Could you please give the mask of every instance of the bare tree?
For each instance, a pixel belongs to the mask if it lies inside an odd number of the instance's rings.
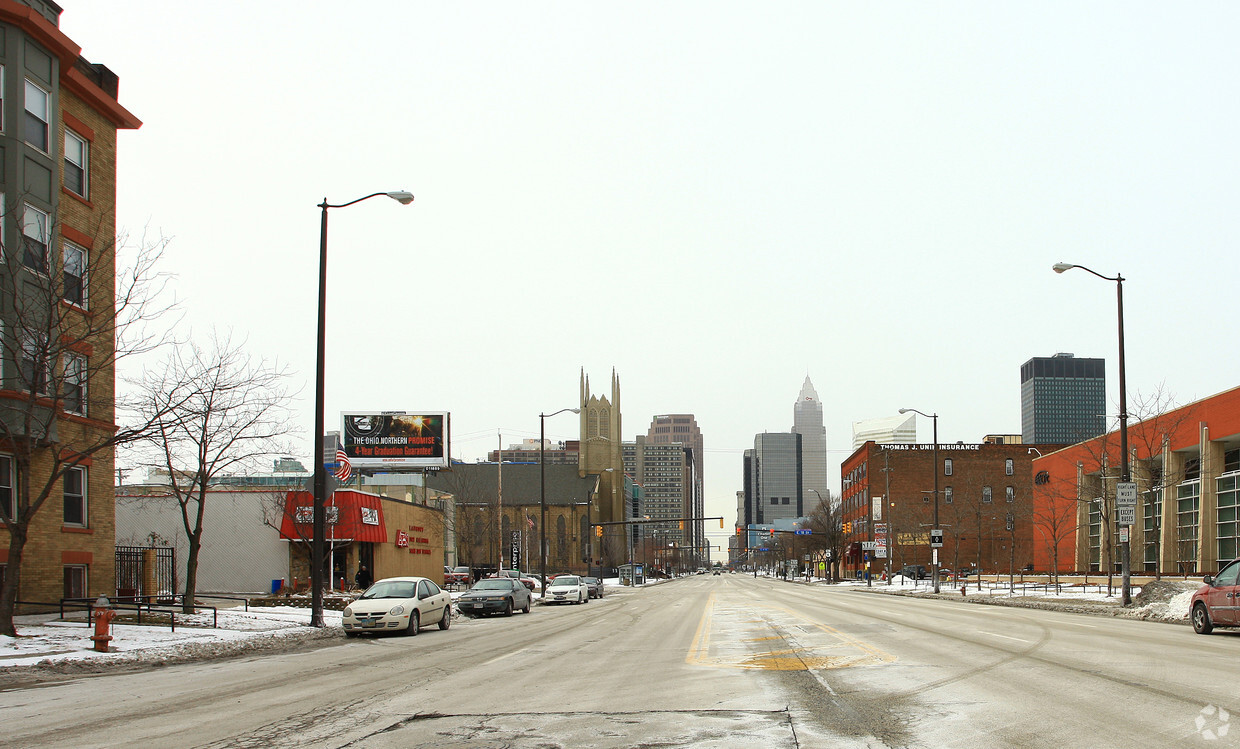
[[[1031,518],[1034,528],[1048,549],[1050,558],[1050,578],[1059,590],[1060,559],[1061,549],[1064,544],[1075,537],[1079,528],[1077,492],[1075,478],[1052,477],[1047,471],[1041,471],[1034,475],[1033,486],[1034,496],[1042,501],[1035,502]]]
[[[168,241],[163,238],[131,245],[122,237],[92,251],[89,266],[66,245],[63,253],[52,253],[49,238],[57,234],[51,226],[41,225],[20,233],[24,243],[13,252],[5,252],[8,270],[0,275],[0,355],[6,363],[0,385],[0,440],[11,457],[0,461],[0,516],[9,537],[6,573],[0,591],[0,634],[16,636],[13,618],[21,582],[23,557],[32,522],[50,498],[65,495],[66,485],[81,485],[92,462],[109,468],[115,448],[144,437],[162,412],[116,425],[115,369],[120,360],[152,351],[165,341],[166,334],[155,330],[154,323],[177,305],[165,292],[170,278],[157,269]]]
[[[183,609],[187,613],[194,611],[198,561],[204,531],[203,520],[209,487],[219,475],[252,466],[260,458],[291,452],[282,440],[293,431],[288,410],[287,369],[247,354],[227,336],[212,335],[210,348],[205,349],[193,344],[180,344],[158,369],[146,373],[142,381],[140,411],[145,421],[156,426],[145,436],[149,451],[148,465],[167,471],[172,494],[178,503],[188,543]]]

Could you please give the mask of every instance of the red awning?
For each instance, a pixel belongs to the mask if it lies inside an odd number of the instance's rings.
[[[384,543],[389,541],[384,521],[380,496],[347,490],[338,490],[328,497],[325,504],[326,514],[325,541],[354,541]],[[313,496],[311,492],[288,492],[280,530],[281,538],[294,541],[310,541],[313,536]]]

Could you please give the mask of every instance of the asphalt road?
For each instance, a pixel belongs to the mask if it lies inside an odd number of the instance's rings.
[[[157,668],[138,673],[86,677],[0,693],[0,744],[5,746],[386,747],[904,747],[1108,747],[1225,746],[1240,744],[1240,728],[1230,733],[1230,713],[1240,710],[1234,670],[1240,651],[1240,633],[1199,637],[1183,626],[865,593],[726,574],[698,576],[634,591],[622,591],[582,606],[536,607],[531,615],[459,621],[448,631],[425,630],[417,637],[362,638],[304,652]]]

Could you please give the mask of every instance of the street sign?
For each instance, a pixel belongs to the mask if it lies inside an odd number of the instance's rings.
[[[1117,507],[1135,507],[1137,500],[1137,488],[1135,482],[1121,482],[1116,484],[1116,499]]]
[[[876,548],[876,542],[870,541],[862,541],[862,551],[874,551]]]
[[[1117,524],[1122,527],[1135,525],[1135,506],[1122,506],[1117,508]]]
[[[875,558],[887,558],[887,550],[885,546],[879,545],[875,550]]]
[[[1125,526],[1120,526],[1119,531],[1119,539],[1120,543],[1127,543],[1129,540],[1129,527]]]
[[[812,535],[812,529],[795,529],[795,535]]]
[[[931,547],[936,549],[943,547],[943,531],[940,529],[932,529],[930,532]]]
[[[826,559],[830,561],[833,557],[833,552],[831,549],[827,549],[826,552]]]

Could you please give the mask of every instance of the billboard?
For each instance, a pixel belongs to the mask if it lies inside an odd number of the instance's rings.
[[[440,468],[448,466],[450,433],[448,412],[409,414],[405,412],[386,411],[382,412],[352,412],[343,414],[342,447],[353,467],[366,468]]]

